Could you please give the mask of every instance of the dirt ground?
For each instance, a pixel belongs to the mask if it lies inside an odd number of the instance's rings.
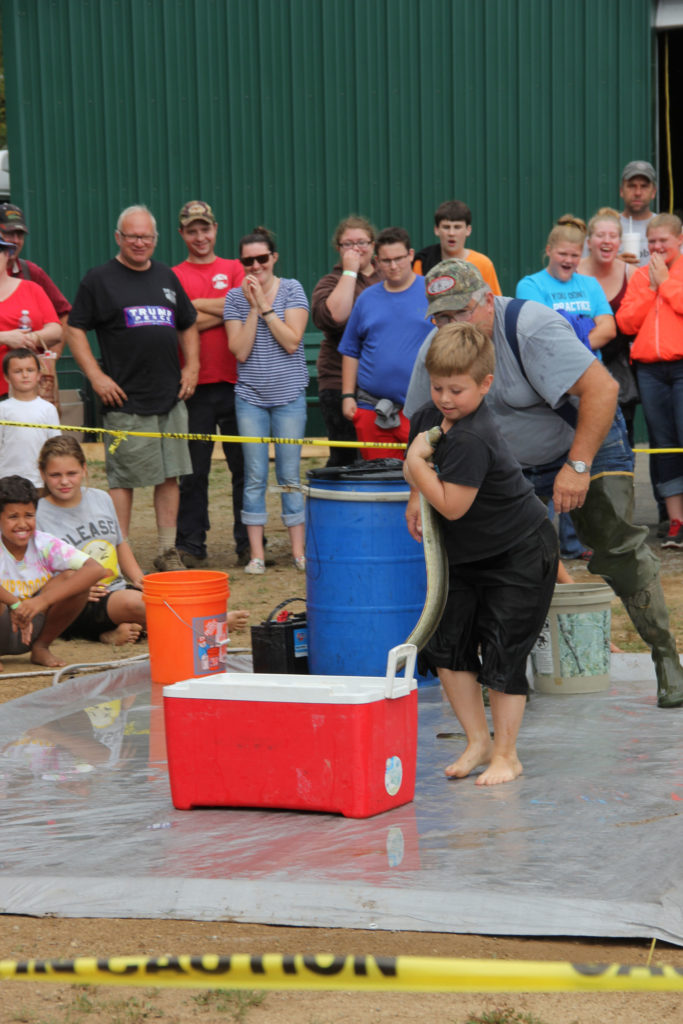
[[[250,1024],[353,1024],[366,1021],[464,1024],[665,1024],[683,1019],[683,997],[677,993],[427,994],[223,991],[59,985],[7,980],[2,986],[0,1021],[34,1024],[137,1024],[156,1021],[178,1024],[205,1021],[244,1021]],[[386,956],[401,955],[612,963],[646,965],[651,954],[653,963],[672,964],[683,970],[683,949],[658,943],[652,953],[650,941],[603,942],[595,940],[492,937],[428,933],[275,927],[234,923],[149,920],[39,919],[0,915],[0,960],[73,958],[79,956],[265,953],[324,953]],[[286,531],[279,520],[279,494],[269,493],[268,557],[275,562],[263,577],[248,577],[235,564],[231,533],[230,495],[223,464],[216,458],[212,469],[209,566],[230,573],[230,608],[250,608],[252,622],[260,622],[281,599],[305,595],[305,578],[292,567]],[[150,490],[136,493],[131,542],[144,569],[151,570],[156,547]],[[0,684],[0,700],[5,701],[51,684],[51,676],[28,676],[34,668],[26,657],[4,658],[5,674],[27,673],[20,678],[7,678]],[[100,644],[58,641],[53,649],[69,663],[103,661],[143,652],[146,646],[108,648]],[[683,637],[680,553],[663,552],[663,583],[679,645]],[[626,651],[645,650],[616,601],[613,607],[613,641]],[[105,487],[99,448],[90,445],[91,484]],[[324,462],[325,449],[311,449],[315,456],[304,461],[304,471]],[[582,562],[568,564],[576,581],[589,578]],[[233,645],[249,646],[249,633],[233,634]]]

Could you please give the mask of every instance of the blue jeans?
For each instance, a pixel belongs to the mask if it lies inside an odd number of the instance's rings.
[[[239,433],[246,437],[276,437],[302,439],[305,433],[307,410],[305,392],[288,404],[269,407],[260,407],[247,402],[236,395],[235,401]],[[269,466],[267,445],[246,442],[243,446],[245,477],[242,512],[242,522],[247,525],[265,525],[267,518],[265,498]],[[278,485],[298,488],[292,491],[284,491],[281,496],[283,522],[287,527],[304,524],[304,503],[301,491],[300,468],[301,448],[299,444],[275,445],[275,468]]]
[[[648,431],[650,446],[654,448],[683,448],[683,360],[663,362],[634,364]],[[660,454],[652,457],[656,460],[657,491],[664,498],[683,493],[683,454]]]

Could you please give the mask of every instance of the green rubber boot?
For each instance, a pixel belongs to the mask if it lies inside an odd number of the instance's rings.
[[[659,578],[659,562],[647,543],[647,527],[633,525],[633,475],[626,473],[606,473],[591,480],[589,491],[583,508],[571,513],[581,541],[595,552],[588,565],[589,571],[602,576],[620,598],[640,636],[651,649],[658,686],[658,707],[675,708],[683,705],[683,671],[669,626],[669,617]]]
[[[645,588],[628,597],[622,597],[623,604],[641,637],[651,648],[658,686],[657,697],[658,706],[664,708],[674,708],[683,706],[683,671],[677,651],[675,641],[670,631],[668,612],[659,580],[657,577]]]

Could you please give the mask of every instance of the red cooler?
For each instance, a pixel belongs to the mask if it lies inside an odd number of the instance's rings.
[[[311,676],[223,673],[164,686],[164,712],[172,802],[177,809],[207,806],[278,808],[335,813],[362,819],[410,802],[414,796],[417,735],[417,693],[414,669],[416,648],[405,644],[390,650],[386,677]],[[404,679],[396,677],[396,658],[408,654]]]

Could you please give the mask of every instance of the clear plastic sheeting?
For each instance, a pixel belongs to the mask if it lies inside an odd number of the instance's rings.
[[[614,655],[609,692],[574,696],[532,695],[519,745],[526,773],[513,783],[489,788],[475,787],[473,779],[446,781],[442,768],[462,751],[463,735],[436,686],[419,691],[418,783],[414,803],[366,820],[285,811],[213,809],[176,811],[171,804],[163,731],[162,687],[150,684],[148,662],[73,679],[0,706],[0,911],[14,914],[107,917],[153,917],[248,921],[257,923],[494,934],[654,937],[683,945],[683,860],[680,837],[683,802],[683,710],[657,710],[653,671],[647,655]],[[232,668],[248,670],[246,657]]]

